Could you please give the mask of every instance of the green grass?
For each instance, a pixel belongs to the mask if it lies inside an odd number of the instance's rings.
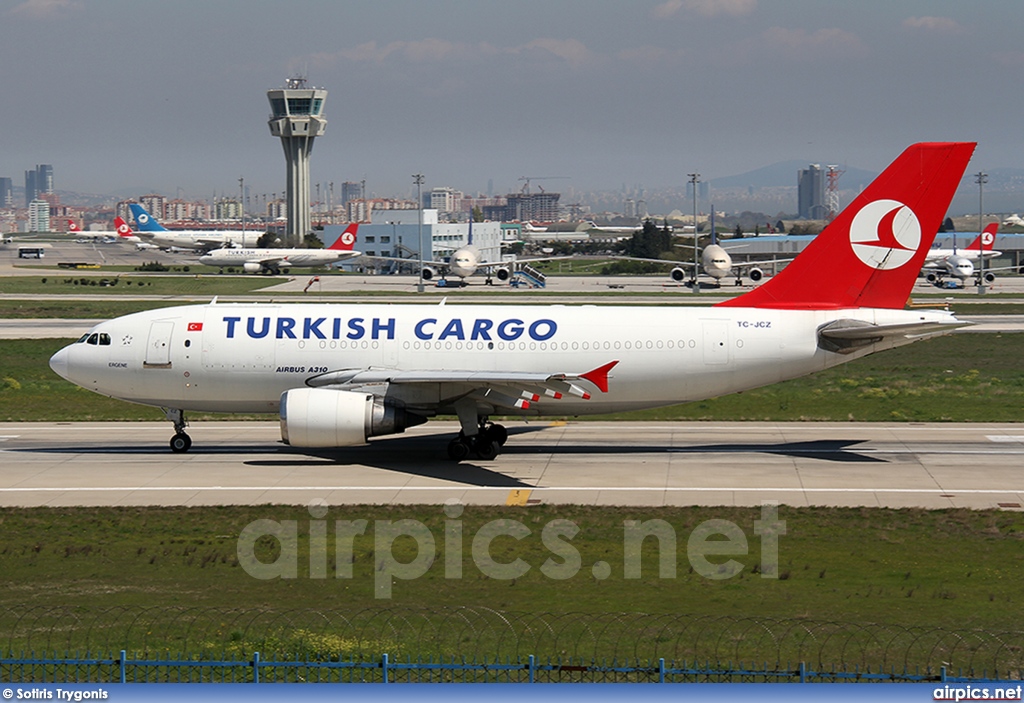
[[[876,354],[818,374],[738,394],[671,407],[597,417],[603,419],[656,420],[873,421],[1020,421],[1024,398],[1024,333],[1006,334],[961,334],[935,339]],[[81,389],[55,376],[48,367],[48,358],[68,340],[1,340],[0,345],[0,421],[157,420],[164,418],[159,411],[114,400]]]
[[[1011,615],[1024,607],[1019,575],[1024,567],[1024,515],[1018,512],[779,508],[786,532],[779,537],[777,578],[764,578],[760,538],[753,530],[761,510],[742,508],[604,508],[580,506],[468,507],[458,520],[463,533],[462,578],[446,578],[446,518],[439,506],[336,506],[326,516],[326,578],[310,578],[310,513],[301,506],[183,508],[45,508],[0,510],[4,538],[0,553],[0,629],[18,648],[31,633],[24,622],[14,626],[21,614],[59,608],[136,608],[164,626],[130,630],[121,622],[103,625],[125,629],[113,648],[178,649],[185,634],[179,616],[200,622],[212,648],[232,640],[230,609],[267,609],[284,614],[296,608],[355,614],[365,608],[434,610],[455,605],[539,614],[578,613],[558,627],[581,627],[602,614],[624,612],[740,618],[774,618],[814,624],[838,621],[945,629],[960,632],[974,627],[1002,631],[1019,627]],[[254,520],[296,521],[298,551],[294,578],[255,579],[238,564],[238,535]],[[392,580],[391,599],[377,599],[387,551],[375,550],[375,535],[386,520],[417,520],[435,537],[435,555],[418,578]],[[698,525],[710,519],[731,521],[747,536],[747,553],[709,558],[716,565],[733,558],[743,567],[737,576],[713,581],[692,569],[685,544]],[[658,542],[649,538],[644,543],[640,578],[624,579],[624,520],[664,519],[677,539],[674,579],[660,577]],[[517,579],[493,579],[473,562],[471,544],[483,525],[497,519],[518,521],[532,532],[521,539],[499,537],[491,543],[490,556],[500,563],[520,559],[531,568]],[[541,572],[545,561],[562,562],[544,542],[541,531],[554,520],[569,520],[580,532],[560,540],[578,551],[581,567],[562,581]],[[346,552],[336,561],[334,521],[366,519],[369,527],[353,542],[351,578],[337,578],[338,565],[350,562]],[[399,562],[410,563],[418,555],[416,541],[404,535],[393,542],[391,552]],[[98,632],[77,631],[58,620],[59,638],[73,649]],[[490,635],[468,632],[444,654],[462,654]],[[256,545],[258,558],[271,563],[280,553],[277,541],[264,536]],[[407,631],[391,650],[414,654],[438,654],[414,650],[419,631]],[[610,564],[610,577],[596,579],[591,567],[600,560]],[[768,650],[749,652],[749,658],[775,658],[769,642]],[[535,651],[541,655],[558,655],[559,651]]]
[[[252,293],[266,287],[280,283],[285,279],[257,277],[226,277],[190,275],[134,274],[98,275],[94,273],[56,271],[42,273],[38,276],[22,276],[0,277],[0,293],[19,295],[67,295],[100,294],[114,296],[147,295],[210,295],[240,295]],[[100,285],[105,280],[109,283],[116,280],[116,285]]]

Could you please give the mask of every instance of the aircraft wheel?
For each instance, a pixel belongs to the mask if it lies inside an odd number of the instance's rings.
[[[469,457],[470,451],[470,447],[461,435],[455,438],[448,444],[447,451],[449,458],[459,463]]]
[[[498,441],[485,436],[479,436],[474,443],[474,450],[478,458],[482,460],[489,461],[495,459],[500,452],[500,445]]]
[[[490,439],[497,442],[500,446],[504,446],[508,438],[508,430],[502,425],[498,424],[494,424],[489,426],[485,429],[484,434]]]
[[[192,441],[189,435],[183,432],[179,432],[172,437],[169,444],[171,450],[176,453],[183,453],[188,451],[192,445]]]

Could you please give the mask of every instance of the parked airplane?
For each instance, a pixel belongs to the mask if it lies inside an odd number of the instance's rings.
[[[244,246],[248,243],[255,243],[259,236],[257,231],[245,232],[238,230],[168,230],[161,225],[140,204],[130,203],[129,207],[138,227],[137,233],[142,237],[161,247],[175,247],[180,249],[207,250],[234,244]]]
[[[240,266],[244,271],[252,273],[265,272],[279,274],[281,269],[296,266],[307,267],[329,265],[343,260],[361,256],[361,252],[353,250],[359,223],[353,223],[328,247],[324,249],[282,248],[225,248],[213,250],[200,257],[199,261],[204,264],[214,266]]]
[[[145,250],[160,249],[157,245],[141,240],[132,230],[122,217],[118,216],[114,220],[117,234],[121,241],[129,242],[134,244],[137,250],[141,251]]]
[[[546,257],[518,259],[512,262],[485,262],[480,249],[473,243],[472,224],[470,220],[467,244],[454,251],[448,261],[436,260],[425,262],[422,271],[422,277],[426,282],[435,279],[445,280],[449,275],[459,277],[461,286],[467,285],[464,280],[478,272],[486,273],[489,282],[491,276],[495,276],[501,281],[507,281],[514,275],[514,265],[532,263],[572,257]],[[416,259],[376,256],[375,259],[398,262],[406,264],[419,263]]]
[[[904,308],[928,250],[974,150],[974,143],[926,143],[910,146],[831,223],[792,263],[757,289],[710,307],[636,306],[520,306],[396,304],[207,304],[145,311],[103,322],[52,356],[50,366],[59,376],[90,390],[124,400],[164,408],[175,429],[170,449],[180,452],[190,449],[184,412],[280,412],[282,440],[297,448],[363,445],[370,437],[401,432],[440,413],[458,416],[462,432],[447,445],[451,459],[494,459],[508,435],[504,427],[488,422],[491,415],[566,416],[657,407],[733,393],[803,376],[876,352],[947,332],[964,324],[946,310]]]
[[[1002,223],[1003,226],[1019,226],[1024,227],[1024,218],[1022,218],[1017,214],[1010,214]]]
[[[954,287],[964,287],[968,279],[975,278],[977,284],[994,282],[997,271],[1016,270],[1014,266],[993,267],[985,266],[983,272],[974,263],[982,257],[986,260],[999,256],[1002,252],[993,249],[998,227],[997,223],[991,223],[965,248],[942,249],[934,248],[929,250],[922,271],[927,281],[939,287],[947,287],[951,281]]]
[[[112,238],[118,236],[118,232],[114,231],[100,230],[82,230],[73,219],[67,219],[68,228],[66,233],[77,237],[96,238],[102,239],[105,238]]]

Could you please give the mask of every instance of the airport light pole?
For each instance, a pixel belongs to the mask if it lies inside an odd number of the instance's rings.
[[[692,274],[691,285],[693,292],[699,293],[698,276],[699,268],[697,222],[697,186],[700,177],[700,173],[688,173],[692,185],[693,197],[693,229],[694,251],[693,272]]]
[[[417,187],[418,234],[419,250],[419,263],[417,292],[424,293],[423,266],[424,268],[424,252],[422,232],[423,220],[421,189],[424,179],[423,174],[417,173],[412,176]]]
[[[989,175],[980,170],[975,176],[975,181],[979,186],[979,273],[977,291],[980,295],[986,293],[984,277],[984,263],[985,263],[983,235],[983,186],[987,181]]]
[[[244,187],[244,177],[239,177],[240,191],[241,226],[241,246],[246,246],[246,240],[245,236],[246,232],[245,221]]]

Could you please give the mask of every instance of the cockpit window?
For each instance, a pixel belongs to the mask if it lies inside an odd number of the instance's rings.
[[[99,338],[99,344],[102,345],[109,346],[111,343],[111,339],[109,333],[100,333]]]
[[[97,333],[93,333],[87,338],[86,343],[92,345],[98,345],[98,339],[99,335]]]
[[[89,337],[89,333],[85,333],[82,337],[77,340],[76,344],[84,343],[87,339]]]

